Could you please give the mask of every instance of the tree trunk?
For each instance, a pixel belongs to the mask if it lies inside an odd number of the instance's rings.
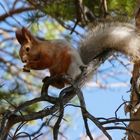
[[[133,76],[132,81],[132,91],[131,95],[130,108],[130,119],[140,119],[140,103],[138,103],[138,94],[137,96],[138,92],[137,94],[138,91],[136,89],[137,87],[136,86],[138,78],[140,75],[140,62],[138,62],[134,64]],[[132,131],[139,132],[140,134],[140,121],[130,121],[128,128],[134,130]],[[128,132],[127,135],[128,133],[128,140],[140,140],[140,135],[136,134],[132,132]]]

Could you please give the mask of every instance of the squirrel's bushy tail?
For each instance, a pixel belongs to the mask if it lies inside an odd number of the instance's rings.
[[[105,51],[110,50],[114,50],[122,53],[126,55],[130,56],[135,60],[136,60],[140,59],[140,33],[136,28],[136,27],[130,24],[126,23],[106,23],[98,26],[92,30],[87,33],[87,35],[83,41],[81,42],[79,50],[80,55],[84,63],[87,64],[90,62],[99,55]]]

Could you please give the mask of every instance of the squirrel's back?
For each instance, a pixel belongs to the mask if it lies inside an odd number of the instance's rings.
[[[101,24],[94,28],[90,31],[88,32],[86,37],[85,38],[81,43],[81,45],[79,51],[82,59],[85,64],[87,64],[104,51],[107,50],[113,50],[124,53],[125,54],[132,57],[134,60],[140,58],[140,33],[135,26],[132,25],[127,23],[104,23],[106,24]]]

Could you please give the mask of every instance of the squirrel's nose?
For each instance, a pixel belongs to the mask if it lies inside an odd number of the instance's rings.
[[[25,55],[21,57],[21,59],[23,63],[27,63],[28,58],[27,57],[26,55]]]

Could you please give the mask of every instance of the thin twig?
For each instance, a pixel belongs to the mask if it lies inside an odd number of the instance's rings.
[[[59,104],[60,102],[59,111],[59,116],[54,126],[53,130],[53,134],[54,140],[57,140],[58,138],[59,130],[61,121],[62,121],[64,114],[64,110],[63,97],[65,93],[66,95],[67,91],[68,93],[70,89],[71,91],[71,87],[67,87],[69,88],[66,88],[60,92],[59,97]]]
[[[136,121],[140,121],[140,118],[129,119],[125,118],[118,119],[114,118],[116,119],[110,119],[112,120],[107,119],[106,121],[99,122],[103,125],[112,123],[125,122]]]
[[[106,130],[114,130],[115,128],[115,130],[119,129],[120,130],[124,130],[135,134],[140,136],[140,132],[137,132],[132,129],[126,128],[127,127],[115,126],[108,126],[110,127],[105,127]]]
[[[76,91],[77,89],[77,92],[76,92],[80,102],[81,110],[84,122],[86,130],[87,135],[89,136],[90,140],[93,140],[93,138],[89,128],[88,123],[87,116],[85,115],[87,111],[86,110],[86,106],[83,95],[81,90],[77,87]]]

